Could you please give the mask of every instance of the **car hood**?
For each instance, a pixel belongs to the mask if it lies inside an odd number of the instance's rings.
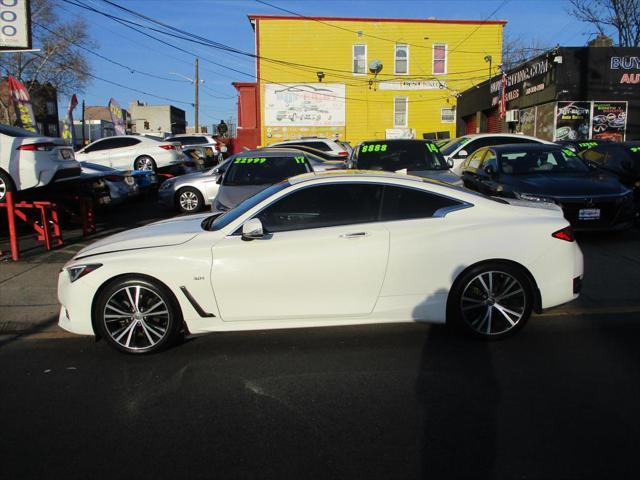
[[[80,251],[73,259],[77,260],[89,256],[119,251],[178,245],[186,242],[203,232],[201,224],[204,219],[212,214],[206,214],[178,217],[149,224],[145,226],[129,230],[109,236],[90,245]]]
[[[627,189],[621,184],[617,178],[609,175],[589,172],[584,173],[566,174],[543,174],[527,175],[526,177],[520,178],[514,176],[510,178],[509,184],[515,190],[520,192],[538,194],[555,197],[582,196],[607,195],[615,195],[624,193]]]
[[[236,206],[246,199],[271,186],[269,183],[265,185],[228,186],[222,185],[218,191],[217,202],[229,208],[230,209]]]
[[[428,178],[447,183],[454,185],[462,185],[461,178],[450,170],[408,170],[407,174]]]

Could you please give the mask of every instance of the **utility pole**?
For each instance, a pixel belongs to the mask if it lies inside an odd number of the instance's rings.
[[[199,133],[200,129],[199,128],[199,67],[198,69],[199,64],[199,60],[200,59],[196,58],[195,63],[195,100],[194,105],[195,129],[195,133]]]
[[[82,104],[82,119],[81,123],[82,129],[82,142],[81,149],[82,147],[83,149],[86,144],[85,127],[86,129],[85,116],[85,102],[83,99]]]

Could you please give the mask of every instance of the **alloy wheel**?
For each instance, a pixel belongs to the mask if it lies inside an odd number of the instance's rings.
[[[8,190],[7,184],[0,174],[0,201],[4,201],[5,198]]]
[[[153,160],[149,157],[142,157],[136,160],[136,170],[153,171],[154,169],[154,164]]]
[[[103,313],[103,319],[105,330],[113,341],[125,349],[133,351],[139,351],[152,349],[168,335],[170,324],[170,311],[166,302],[158,293],[142,285],[129,285],[118,290],[110,296],[105,305]]]
[[[181,192],[179,197],[179,201],[180,205],[184,211],[188,211],[189,212],[197,210],[199,207],[199,201],[198,197],[195,192],[188,190]]]
[[[486,271],[472,278],[466,285],[460,298],[460,308],[463,319],[472,330],[484,336],[494,336],[503,334],[515,328],[524,317],[528,302],[527,292],[519,280],[511,274],[501,271]]]

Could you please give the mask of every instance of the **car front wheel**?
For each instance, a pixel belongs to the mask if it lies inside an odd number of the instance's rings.
[[[0,171],[0,202],[4,202],[8,192],[14,192],[15,190],[13,183],[9,175],[2,171]]]
[[[155,172],[157,168],[155,161],[149,156],[145,155],[137,158],[134,162],[134,169],[137,170],[151,171]]]
[[[195,213],[202,209],[204,203],[204,199],[201,193],[197,189],[190,187],[184,187],[177,192],[176,199],[176,203],[179,210],[183,213]]]
[[[531,315],[534,298],[531,282],[527,276],[518,267],[507,264],[495,263],[482,265],[471,269],[463,274],[456,282],[451,292],[448,311],[450,320],[459,327],[467,332],[485,339],[497,339],[513,334],[524,326]]]
[[[167,288],[155,282],[142,278],[130,277],[114,281],[101,292],[96,302],[95,316],[98,332],[112,347],[127,353],[137,354],[157,352],[171,345],[178,339],[182,322],[180,310],[175,298]]]

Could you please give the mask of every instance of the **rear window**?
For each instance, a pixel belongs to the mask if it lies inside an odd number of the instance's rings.
[[[258,185],[264,185],[273,184],[297,175],[307,173],[313,171],[304,155],[299,156],[265,157],[250,156],[252,157],[239,156],[233,159],[228,168],[222,183],[227,186]]]
[[[454,138],[445,143],[441,148],[442,153],[445,155],[450,155],[456,151],[460,147],[467,143],[472,139],[469,137],[461,137],[457,138]]]
[[[436,145],[430,142],[414,141],[404,141],[382,142],[367,142],[360,145],[357,160],[357,167],[360,169],[393,171],[404,170],[448,170],[448,165]]]

